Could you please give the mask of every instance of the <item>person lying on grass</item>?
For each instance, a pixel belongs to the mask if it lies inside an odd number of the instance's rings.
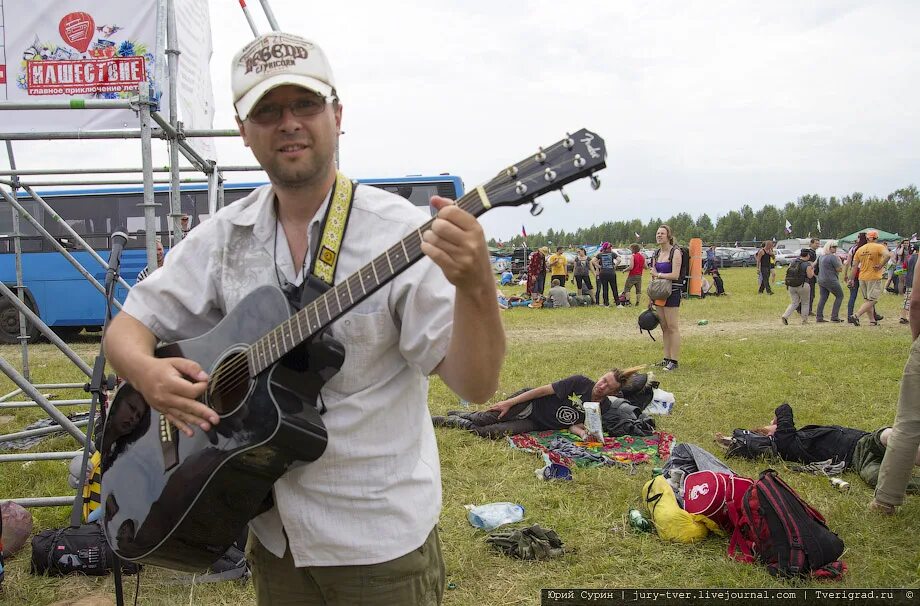
[[[482,437],[499,438],[507,435],[539,431],[566,429],[583,438],[587,437],[583,402],[599,402],[602,415],[610,406],[607,396],[618,394],[626,381],[644,367],[639,366],[623,370],[613,368],[596,381],[582,375],[575,375],[535,388],[526,388],[482,411],[449,411],[447,416],[432,416],[434,426],[456,427],[468,430]]]
[[[772,437],[779,457],[787,461],[809,464],[829,461],[833,464],[844,463],[844,468],[857,472],[867,484],[874,487],[878,482],[880,467],[892,429],[886,426],[873,432],[833,425],[809,425],[796,429],[792,408],[787,402],[775,408],[775,417],[769,425],[751,429],[753,433]],[[908,492],[920,494],[920,474],[914,474],[908,486]],[[715,441],[723,446],[730,446],[730,437],[717,432]],[[920,448],[914,463],[920,467]]]

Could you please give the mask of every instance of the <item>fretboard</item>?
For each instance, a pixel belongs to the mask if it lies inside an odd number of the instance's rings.
[[[348,278],[336,284],[287,320],[251,345],[247,352],[248,365],[253,376],[265,370],[300,344],[314,336],[424,256],[421,250],[422,235],[431,228],[434,218],[422,225]],[[472,190],[457,200],[457,206],[477,217],[486,211],[486,206],[481,202],[478,190]]]

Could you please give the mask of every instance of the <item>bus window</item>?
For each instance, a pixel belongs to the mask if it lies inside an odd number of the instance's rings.
[[[0,210],[0,234],[12,236],[13,232],[12,213],[17,211],[11,206],[4,204],[8,210]],[[18,201],[30,215],[34,217],[40,224],[43,223],[43,218],[44,210],[33,200],[29,198],[20,198]],[[38,236],[39,232],[31,223],[24,218],[20,216],[20,234],[24,236]]]

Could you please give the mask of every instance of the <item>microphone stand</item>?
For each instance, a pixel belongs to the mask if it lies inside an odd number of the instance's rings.
[[[93,444],[96,410],[99,402],[107,402],[106,391],[115,388],[115,375],[105,376],[104,339],[108,325],[111,319],[115,288],[119,274],[122,251],[127,239],[123,233],[117,232],[110,238],[113,241],[104,283],[106,309],[103,322],[99,352],[95,359],[92,375],[89,383],[84,385],[84,390],[92,394],[81,467],[78,477],[79,481],[71,516],[71,527],[79,527],[82,522],[83,500],[84,486],[87,480],[86,476],[87,466],[91,450],[95,450]],[[120,559],[113,551],[112,562],[117,606],[124,606],[124,601]],[[105,507],[101,502],[99,507]]]

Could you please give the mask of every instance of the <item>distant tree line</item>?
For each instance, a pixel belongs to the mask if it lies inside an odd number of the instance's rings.
[[[736,242],[753,243],[775,238],[805,237],[838,238],[868,226],[900,234],[907,237],[920,230],[920,193],[915,185],[911,185],[897,190],[885,197],[865,196],[859,192],[840,198],[805,195],[781,208],[769,205],[755,211],[747,204],[713,220],[706,212],[695,219],[688,213],[680,213],[665,220],[654,218],[644,223],[639,219],[607,222],[571,232],[550,229],[546,232],[528,233],[526,241],[528,247],[591,245],[606,241],[618,246],[626,246],[637,241],[644,244],[654,244],[657,228],[662,224],[669,224],[679,241],[686,243],[690,238],[699,237],[705,242],[732,245]],[[501,242],[504,247],[519,247],[524,245],[524,237],[520,234],[510,240]],[[792,224],[792,233],[789,237],[785,231],[786,220]],[[491,246],[498,246],[499,242],[493,238],[487,243]]]

